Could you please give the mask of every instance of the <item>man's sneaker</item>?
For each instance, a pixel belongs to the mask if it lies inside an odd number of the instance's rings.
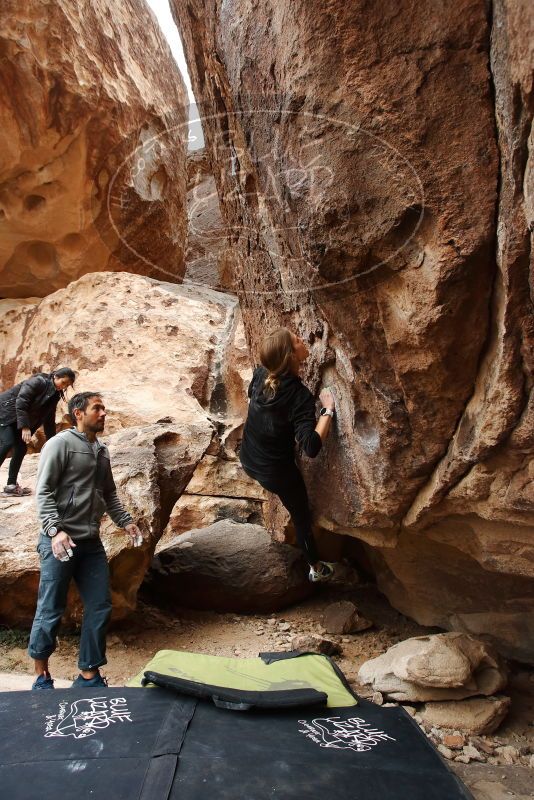
[[[73,682],[71,688],[79,688],[83,687],[87,688],[102,687],[108,687],[107,679],[101,675],[99,671],[98,671],[95,676],[89,679],[84,678],[80,673]]]
[[[47,690],[54,689],[54,684],[53,680],[48,672],[38,675],[36,679],[32,685],[32,690]]]
[[[334,572],[334,568],[332,564],[328,562],[318,561],[317,569],[310,565],[309,580],[312,582],[321,582],[328,581],[332,576]]]

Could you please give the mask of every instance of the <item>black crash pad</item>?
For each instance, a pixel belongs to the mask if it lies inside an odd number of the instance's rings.
[[[35,692],[0,693],[0,784],[2,796],[14,800],[48,800],[101,797],[117,800],[258,800],[277,798],[281,800],[320,800],[332,796],[339,800],[467,800],[472,796],[446,766],[414,722],[401,708],[383,708],[361,700],[357,706],[335,709],[317,705],[291,709],[252,710],[241,714],[216,707],[211,701],[181,695],[166,689],[113,688],[96,691],[70,689]]]

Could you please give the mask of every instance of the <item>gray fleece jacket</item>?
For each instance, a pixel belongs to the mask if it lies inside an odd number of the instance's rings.
[[[96,455],[86,436],[73,428],[60,432],[46,443],[41,452],[37,477],[36,496],[38,515],[45,535],[52,526],[66,532],[74,541],[98,537],[102,515],[107,512],[117,527],[124,527],[133,521],[129,513],[125,511],[118,497],[112,473],[108,448],[99,441]]]

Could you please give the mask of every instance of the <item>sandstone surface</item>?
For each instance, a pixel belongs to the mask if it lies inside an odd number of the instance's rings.
[[[432,726],[463,731],[467,733],[482,735],[490,734],[496,731],[503,721],[509,711],[511,702],[509,697],[502,696],[485,697],[470,698],[459,701],[435,702],[426,703],[420,713],[424,722]]]
[[[291,639],[291,649],[303,652],[319,653],[329,656],[338,655],[342,653],[342,649],[339,643],[323,637],[317,634],[298,634]]]
[[[46,296],[86,273],[104,270],[125,270],[177,281],[183,276],[187,221],[186,199],[187,97],[185,86],[167,43],[151,11],[142,0],[122,4],[106,0],[59,0],[52,2],[5,0],[0,9],[0,44],[2,52],[2,80],[0,84],[0,297]]]
[[[262,503],[256,500],[229,498],[216,495],[192,495],[186,490],[175,504],[163,535],[157,545],[156,552],[166,548],[178,536],[191,530],[208,527],[218,521],[227,519],[237,523],[263,524]]]
[[[264,524],[263,508],[266,492],[243,472],[236,454],[230,460],[226,450],[225,457],[206,454],[199,463],[185,490],[173,508],[165,531],[157,546],[156,552],[166,548],[177,536],[190,530],[208,527],[217,521],[226,519],[241,523]]]
[[[339,601],[329,605],[325,611],[323,621],[325,629],[328,633],[337,634],[354,633],[365,630],[372,627],[373,623],[359,615],[358,610],[352,602],[348,601]]]
[[[528,0],[495,0],[490,16],[485,0],[463,0],[454,4],[402,2],[305,2],[172,0],[198,104],[202,110],[206,147],[235,255],[233,284],[239,297],[254,359],[265,329],[287,323],[309,342],[311,354],[303,377],[314,393],[322,383],[333,386],[339,403],[336,429],[318,459],[306,467],[318,525],[366,542],[366,557],[392,604],[421,623],[488,635],[505,654],[534,662],[534,606],[533,381],[532,246],[534,203],[532,156],[534,14]]]
[[[221,520],[206,528],[190,531],[172,541],[155,556],[145,584],[149,595],[171,605],[240,613],[270,613],[284,608],[309,596],[313,588],[307,579],[307,565],[299,550],[288,545],[273,542],[266,530],[257,525],[239,524],[229,520]]]
[[[228,232],[221,216],[217,189],[205,149],[190,152],[187,159],[188,180],[187,185],[187,202],[188,232],[186,260],[185,282],[199,284],[223,290],[232,291],[232,252],[228,242]]]
[[[494,3],[490,53],[501,175],[495,227],[495,280],[490,311],[491,327],[471,397],[445,455],[424,488],[420,491],[404,521],[420,533],[400,536],[396,550],[375,552],[372,556],[381,585],[396,606],[421,622],[488,636],[508,656],[534,662],[534,590],[533,583],[534,491],[533,472],[534,432],[533,364],[534,342],[534,316],[532,312],[532,239],[534,228],[534,173],[532,163],[534,96],[534,16],[531,5],[520,0],[498,0]]]
[[[205,138],[224,214],[236,241],[236,289],[242,303],[246,330],[255,356],[266,327],[285,321],[310,341],[311,355],[305,376],[313,390],[325,379],[338,391],[340,409],[338,438],[329,443],[322,458],[330,467],[317,500],[323,513],[335,515],[339,529],[392,525],[401,521],[414,496],[446,448],[471,391],[488,324],[488,302],[493,276],[491,254],[497,183],[497,154],[488,63],[489,32],[483,0],[464,0],[461,8],[428,4],[418,13],[414,3],[378,5],[374,22],[365,3],[251,3],[236,0],[223,4],[196,1],[172,4],[182,32],[194,88],[205,118]],[[274,35],[284,20],[284,35]]]
[[[390,648],[383,654],[364,663],[359,672],[359,679],[362,683],[371,685],[374,690],[381,692],[396,700],[413,702],[422,701],[461,699],[478,695],[491,695],[503,689],[507,682],[507,671],[501,660],[491,647],[464,634],[448,633],[410,638]]]
[[[227,364],[226,353],[235,350],[234,337],[239,318],[236,298],[201,287],[179,286],[128,273],[96,273],[86,275],[37,303],[15,307],[0,318],[0,350],[10,355],[0,366],[2,388],[31,375],[33,371],[49,371],[60,366],[69,366],[77,372],[76,391],[95,390],[103,392],[108,412],[106,433],[168,419],[187,421],[206,420],[215,404],[220,415],[228,412],[230,429],[235,425],[238,411],[226,397],[224,379],[234,382],[233,393],[243,390],[244,376]]]

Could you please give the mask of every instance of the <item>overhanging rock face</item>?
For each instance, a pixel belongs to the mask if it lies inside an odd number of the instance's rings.
[[[337,428],[317,462],[306,466],[319,524],[365,541],[382,588],[397,606],[422,622],[491,635],[505,652],[534,661],[533,501],[532,314],[529,279],[533,209],[532,163],[528,148],[532,125],[532,34],[525,2],[495,2],[491,20],[484,0],[445,4],[382,3],[256,2],[171,2],[180,27],[221,204],[236,253],[233,278],[253,355],[267,328],[286,323],[312,345],[305,380],[312,390],[330,383],[338,396]]]
[[[185,202],[186,188],[187,97],[184,83],[161,31],[143,0],[134,0],[126,5],[106,0],[56,0],[52,2],[5,0],[0,9],[2,79],[0,92],[0,298],[43,297],[88,272],[125,269],[165,280],[180,280],[183,274],[187,226]]]

